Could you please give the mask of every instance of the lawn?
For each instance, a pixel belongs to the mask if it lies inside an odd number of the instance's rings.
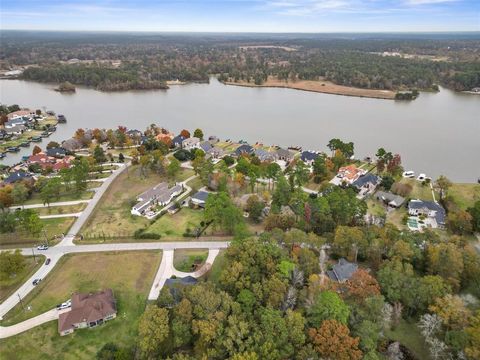
[[[399,181],[402,183],[409,184],[412,186],[412,192],[410,193],[408,197],[412,199],[419,199],[429,201],[433,201],[432,190],[431,192],[430,184],[427,184],[423,185],[422,182],[418,181],[414,179],[403,178]],[[439,195],[436,191],[435,194],[435,198],[438,202],[439,198]]]
[[[147,295],[162,256],[157,252],[123,252],[121,253],[103,253],[81,254],[67,256],[58,264],[58,268],[41,283],[37,289],[26,298],[27,304],[32,306],[32,311],[27,315],[30,317],[51,309],[56,304],[69,298],[71,293],[75,291],[94,291],[109,287],[113,289],[117,301],[118,315],[116,319],[96,328],[79,330],[70,335],[62,337],[57,332],[57,321],[53,321],[13,337],[0,341],[0,358],[7,359],[90,359],[95,358],[95,353],[105,344],[111,341],[126,347],[133,345],[137,333],[138,321],[145,308]],[[24,314],[15,308],[12,315],[8,314],[9,318],[2,325],[25,319]]]
[[[204,264],[208,256],[208,249],[177,249],[174,253],[174,258],[173,263],[175,268],[180,271],[187,272],[195,271],[195,264],[197,268]]]
[[[453,184],[449,189],[447,195],[452,197],[454,201],[460,208],[465,210],[473,206],[475,202],[480,200],[480,184],[463,184],[457,183],[459,184]]]
[[[430,357],[428,350],[420,331],[416,325],[416,323],[411,323],[404,320],[401,320],[400,324],[394,330],[386,331],[386,337],[392,340],[398,341],[412,351],[418,359],[428,360]]]
[[[183,237],[183,234],[189,229],[193,232],[196,228],[200,227],[200,224],[203,219],[203,210],[196,210],[188,208],[182,208],[180,211],[172,215],[168,214],[165,214],[148,227],[146,232],[151,233],[156,233],[161,235],[162,239],[170,237],[176,238]]]
[[[214,282],[212,283],[218,284],[219,279],[222,272],[225,266],[226,261],[225,254],[225,250],[221,250],[215,259],[215,260],[210,271],[205,275],[208,280]]]
[[[65,192],[61,193],[59,197],[52,199],[51,203],[56,202],[70,201],[79,200],[85,200],[93,198],[94,192],[92,191],[86,191],[76,192],[72,191],[67,193]],[[25,205],[36,204],[43,204],[43,201],[40,196],[40,193],[34,192],[30,198],[24,203]]]
[[[0,302],[2,302],[7,298],[26,281],[29,277],[33,275],[44,262],[46,257],[39,255],[34,258],[33,256],[29,256],[25,257],[25,268],[13,277],[5,279],[0,279]]]
[[[396,225],[397,228],[401,229],[405,229],[406,225],[403,223],[403,219],[406,214],[407,214],[407,209],[404,207],[402,207],[397,209],[389,211],[387,214],[386,222],[392,223],[392,224]]]
[[[366,201],[368,208],[368,213],[378,217],[384,216],[386,213],[385,207],[378,201],[377,201],[372,198],[368,198]]]
[[[87,203],[82,203],[78,204],[65,206],[53,206],[51,207],[37,208],[33,210],[38,213],[41,216],[51,215],[64,214],[68,214],[77,213],[85,209],[87,205]]]
[[[52,245],[57,241],[53,239],[55,236],[60,237],[62,233],[66,234],[76,219],[73,217],[67,217],[63,218],[43,219],[40,220],[44,225],[41,235],[39,237],[35,238],[21,230],[17,230],[16,232],[12,233],[0,234],[0,247],[4,248],[19,247],[19,246],[26,247],[45,242],[45,233],[49,240],[49,244]]]

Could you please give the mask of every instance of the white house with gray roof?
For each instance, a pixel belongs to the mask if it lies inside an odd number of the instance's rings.
[[[196,137],[190,137],[192,138],[188,138],[182,141],[182,148],[186,150],[190,150],[196,148],[200,148],[200,139]]]
[[[168,187],[168,183],[163,182],[146,191],[138,196],[137,199],[138,203],[132,207],[131,212],[134,215],[140,216],[144,216],[149,209],[153,206],[157,205],[164,206],[168,205],[171,201],[183,191],[183,186],[178,184],[170,188]]]
[[[379,191],[375,193],[375,198],[380,201],[381,201],[389,206],[394,208],[398,208],[404,203],[405,199],[405,198],[402,197],[389,192],[388,192]]]
[[[430,201],[425,201],[417,199],[415,200],[410,200],[408,207],[408,211],[409,215],[414,216],[425,216],[428,223],[432,228],[443,227],[445,226],[445,222],[446,214],[445,209],[441,205],[436,202]]]

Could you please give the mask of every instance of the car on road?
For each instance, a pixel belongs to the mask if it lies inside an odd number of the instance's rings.
[[[70,299],[65,302],[61,304],[59,304],[56,306],[57,310],[60,310],[65,309],[71,307],[71,301]]]
[[[43,279],[36,279],[31,283],[35,286],[38,285],[41,281]]]
[[[45,265],[49,265],[51,261],[50,257],[49,259],[48,257],[45,262]]]
[[[37,248],[37,250],[48,250],[49,247],[46,245],[39,245]]]

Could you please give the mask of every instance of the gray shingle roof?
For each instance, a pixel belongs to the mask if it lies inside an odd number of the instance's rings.
[[[352,183],[352,185],[358,188],[360,188],[369,183],[370,183],[377,186],[380,181],[380,178],[377,176],[370,173],[368,173],[366,174],[361,176],[356,180]]]
[[[238,157],[239,156],[243,154],[250,154],[254,151],[253,147],[247,144],[242,144],[244,145],[240,145],[235,151],[235,153]]]
[[[319,157],[319,154],[315,152],[311,151],[303,151],[301,154],[301,160],[305,162],[312,161]]]
[[[327,275],[334,281],[343,282],[351,278],[352,274],[358,269],[358,265],[355,263],[349,263],[346,259],[342,258],[334,265],[331,271],[327,271]]]
[[[375,195],[375,198],[379,200],[385,201],[388,203],[394,203],[396,207],[397,206],[401,206],[405,200],[406,199],[402,197],[389,192],[378,191]]]
[[[437,223],[440,224],[445,224],[445,219],[446,215],[445,210],[441,205],[435,202],[431,201],[415,200],[411,200],[408,205],[409,209],[415,209],[419,210],[427,208],[428,209],[432,211],[435,211],[435,218]]]

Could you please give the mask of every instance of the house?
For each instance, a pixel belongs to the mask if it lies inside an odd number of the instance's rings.
[[[216,136],[209,136],[208,141],[213,145],[219,142],[221,140]]]
[[[8,184],[12,184],[19,181],[28,180],[32,179],[32,175],[29,173],[21,171],[11,173],[5,180],[4,178],[4,183]]]
[[[200,148],[200,139],[196,137],[190,137],[192,138],[188,138],[182,141],[182,148],[186,150],[190,150],[196,148]]]
[[[27,109],[28,110],[20,110],[13,112],[9,113],[7,116],[8,120],[10,120],[16,118],[22,117],[24,116],[29,117],[32,113],[31,111]]]
[[[71,301],[71,306],[70,310],[59,314],[58,326],[58,330],[61,336],[73,333],[75,329],[95,327],[115,318],[117,313],[116,300],[115,300],[112,289],[106,289],[99,292],[87,294],[81,293],[73,293]]]
[[[11,135],[21,135],[26,129],[26,127],[24,125],[18,124],[8,128],[6,126],[5,130],[6,134]]]
[[[176,304],[182,300],[182,294],[181,289],[186,286],[190,286],[195,285],[198,281],[197,279],[191,276],[185,276],[187,277],[179,278],[171,278],[166,280],[165,282],[165,286],[169,291],[172,296],[175,303]],[[173,303],[172,306],[174,305]]]
[[[389,206],[394,208],[398,208],[404,203],[405,199],[405,198],[402,197],[389,192],[378,191],[375,195],[375,198],[380,201],[381,201]]]
[[[359,191],[359,195],[362,197],[374,191],[380,183],[381,179],[377,176],[371,173],[367,173],[367,174],[362,175],[359,177],[354,181],[353,180],[352,186],[356,187]]]
[[[443,227],[445,226],[446,213],[444,208],[436,202],[430,201],[425,201],[417,199],[415,200],[411,200],[408,204],[408,211],[409,215],[414,216],[424,216],[427,218],[425,220],[432,228]]]
[[[254,151],[255,156],[258,157],[261,162],[269,161],[273,161],[277,160],[277,154],[275,153],[269,152],[261,148],[259,148]]]
[[[138,196],[137,199],[138,203],[132,207],[131,212],[134,215],[142,216],[151,206],[156,205],[165,206],[171,202],[174,197],[180,194],[183,190],[183,186],[178,184],[170,188],[168,187],[168,183],[163,182],[146,191]]]
[[[364,170],[356,167],[356,165],[352,164],[351,165],[345,166],[340,168],[336,176],[336,180],[335,178],[333,179],[338,181],[336,181],[338,186],[341,183],[351,184],[357,180],[360,176],[365,174],[367,172]]]
[[[186,138],[180,134],[172,139],[172,145],[177,148],[177,147],[181,147],[183,142]]]
[[[31,165],[35,164],[40,166],[42,170],[50,169],[54,171],[58,171],[65,168],[70,168],[71,164],[74,159],[74,156],[65,156],[61,158],[50,156],[44,153],[39,153],[28,157],[27,164]]]
[[[47,156],[58,158],[62,158],[66,156],[66,151],[64,148],[60,147],[55,147],[51,148],[48,148],[46,151]]]
[[[242,144],[235,150],[234,154],[238,157],[244,155],[249,155],[253,153],[254,152],[254,148],[248,144]]]
[[[199,147],[201,149],[206,153],[207,153],[213,148],[210,142],[208,141],[202,141],[204,142],[200,142]]]
[[[311,166],[315,160],[316,159],[319,157],[319,153],[312,151],[303,151],[301,154],[300,159],[306,164]]]
[[[222,148],[215,146],[208,150],[207,154],[209,155],[214,159],[218,159],[222,158],[225,154],[224,150]]]
[[[164,129],[162,129],[163,131],[156,136],[156,139],[159,141],[168,143],[174,138],[174,134],[173,134],[169,132]],[[166,132],[163,132],[164,131]]]
[[[26,125],[28,122],[28,120],[23,118],[24,117],[16,117],[18,118],[14,118],[5,122],[4,125],[5,129],[9,129],[17,126],[18,125]]]
[[[127,130],[125,134],[129,137],[133,139],[139,138],[138,139],[142,137],[143,133],[139,130],[135,129],[129,129],[131,130]]]
[[[288,162],[292,161],[294,157],[294,154],[290,151],[286,149],[280,148],[276,151],[276,157],[280,160],[282,160]]]
[[[327,276],[332,280],[341,283],[343,283],[351,278],[353,274],[357,271],[358,267],[357,263],[350,263],[345,258],[340,258],[337,264],[333,265],[332,270],[327,270]]]
[[[209,195],[209,192],[201,190],[199,191],[191,197],[190,201],[193,206],[204,208],[205,206],[206,201]]]

